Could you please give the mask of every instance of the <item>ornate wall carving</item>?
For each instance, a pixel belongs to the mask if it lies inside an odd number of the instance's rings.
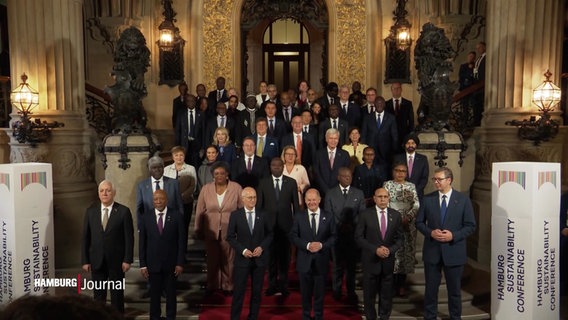
[[[346,84],[350,85],[354,80],[365,81],[367,69],[365,54],[368,50],[367,41],[366,10],[365,1],[361,0],[340,0],[336,2],[337,15],[335,32],[337,45],[335,49],[330,48],[328,51],[335,50],[337,63],[329,64],[336,67],[336,79],[329,79],[341,84]],[[335,29],[330,25],[330,30]],[[330,18],[330,23],[334,20]]]
[[[203,2],[203,80],[208,89],[215,89],[215,79],[220,76],[225,76],[227,88],[236,84],[233,78],[233,70],[240,61],[234,61],[234,50],[240,50],[233,47],[233,40],[234,34],[241,31],[231,29],[232,8],[234,8],[235,0],[209,0]]]

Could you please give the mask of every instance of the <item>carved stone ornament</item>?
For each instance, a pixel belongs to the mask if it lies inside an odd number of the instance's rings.
[[[318,27],[326,28],[328,24],[328,15],[325,0],[246,0],[243,4],[243,9],[241,15],[244,30],[249,30],[259,22],[266,19],[271,20],[287,18],[299,21],[304,20],[309,21]]]
[[[337,13],[336,38],[336,42],[337,46],[335,47],[336,59],[341,62],[335,65],[336,71],[336,76],[334,81],[340,84],[351,84],[354,80],[362,81],[367,78],[367,67],[366,62],[367,40],[366,9],[366,2],[362,0],[341,0],[336,2]]]

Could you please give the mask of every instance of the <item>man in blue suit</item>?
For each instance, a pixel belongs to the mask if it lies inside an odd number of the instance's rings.
[[[278,138],[271,136],[267,134],[268,125],[267,118],[261,117],[256,119],[256,133],[252,136],[256,143],[256,155],[266,161],[267,166],[273,158],[279,156],[279,149]]]
[[[139,238],[139,253],[141,272],[142,276],[150,281],[150,320],[161,320],[161,295],[164,290],[166,294],[166,320],[175,320],[177,307],[176,298],[176,279],[183,271],[187,239],[182,213],[175,208],[167,207],[168,200],[165,190],[156,190],[153,195],[154,210],[144,215],[140,223]]]
[[[265,271],[268,263],[268,249],[272,240],[272,230],[270,221],[263,211],[255,208],[257,200],[256,191],[250,187],[245,187],[241,194],[244,207],[233,212],[230,216],[227,232],[227,240],[231,246],[235,250],[234,269],[233,277],[234,279],[234,293],[231,306],[231,319],[236,320],[240,319],[245,292],[249,275],[251,276],[251,283],[252,291],[250,299],[250,311],[247,319],[253,320],[257,319],[261,300],[261,293]]]
[[[339,130],[331,128],[325,132],[325,138],[327,146],[317,151],[316,156],[316,160],[314,164],[314,173],[317,186],[319,191],[325,196],[328,190],[336,186],[338,182],[337,178],[338,176],[339,168],[344,167],[349,167],[350,163],[350,157],[347,152],[338,147],[339,139]]]
[[[297,257],[296,270],[299,272],[302,301],[302,320],[311,320],[312,302],[313,301],[314,318],[317,320],[323,319],[323,306],[325,291],[325,280],[328,272],[330,259],[330,253],[336,241],[336,228],[332,214],[320,209],[319,205],[321,201],[320,193],[317,190],[312,188],[307,191],[305,195],[305,201],[307,208],[305,213],[296,214],[290,235],[290,240],[297,248]]]
[[[466,246],[466,238],[475,231],[476,225],[472,204],[468,197],[452,188],[453,176],[452,172],[449,168],[443,167],[435,169],[433,180],[438,191],[426,195],[421,204],[416,221],[416,227],[424,235],[423,254],[424,267],[426,280],[424,306],[424,319],[428,320],[437,318],[438,291],[441,280],[441,271],[444,270],[448,295],[450,319],[461,319],[461,278],[464,266],[467,261]]]
[[[168,197],[168,206],[176,210],[177,213],[183,214],[183,203],[181,199],[181,194],[179,190],[179,185],[177,180],[168,178],[163,175],[164,169],[164,163],[162,158],[158,156],[153,156],[148,161],[148,166],[151,177],[150,177],[139,182],[137,186],[136,203],[136,210],[138,226],[139,227],[142,220],[142,216],[147,213],[154,213],[153,193],[157,190],[161,189],[165,191]]]

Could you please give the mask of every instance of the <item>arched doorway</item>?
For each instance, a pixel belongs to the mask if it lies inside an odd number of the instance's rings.
[[[241,14],[241,62],[243,95],[247,92],[257,92],[259,81],[264,80],[276,84],[280,92],[291,87],[295,87],[300,79],[308,79],[312,87],[319,91],[327,81],[328,68],[327,60],[328,12],[324,1],[261,1],[245,0],[243,4]]]

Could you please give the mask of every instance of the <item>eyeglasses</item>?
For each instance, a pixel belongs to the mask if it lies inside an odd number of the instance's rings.
[[[288,156],[294,156],[297,154],[293,153],[286,153],[283,155]]]
[[[439,178],[433,177],[431,180],[434,182],[440,183],[442,181],[448,179],[448,177],[443,178]]]
[[[396,169],[393,171],[398,172],[400,172],[403,173],[408,171],[404,169]]]

